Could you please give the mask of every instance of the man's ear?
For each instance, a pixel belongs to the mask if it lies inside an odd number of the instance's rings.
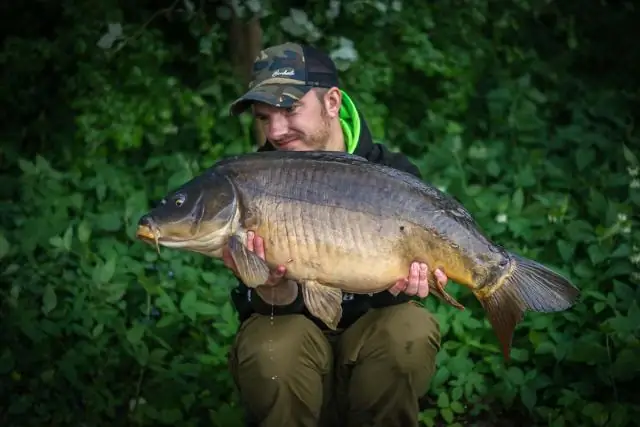
[[[339,113],[342,103],[342,94],[339,88],[333,87],[328,90],[324,97],[325,108],[330,118],[338,117]]]

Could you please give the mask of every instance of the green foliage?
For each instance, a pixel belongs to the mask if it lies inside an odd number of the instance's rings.
[[[238,323],[228,297],[234,280],[218,261],[165,249],[159,253],[133,239],[136,220],[155,200],[224,155],[252,150],[250,122],[227,117],[227,106],[242,89],[230,63],[228,8],[177,1],[159,14],[152,2],[62,2],[35,11],[14,4],[2,54],[5,145],[2,152],[2,232],[0,236],[2,327],[0,361],[1,424],[14,426],[111,425],[240,425],[241,413],[225,361]],[[511,362],[505,363],[480,305],[463,288],[450,284],[451,293],[468,308],[460,312],[429,296],[425,304],[440,318],[444,344],[422,419],[424,425],[463,425],[474,418],[555,426],[627,426],[640,415],[640,395],[634,385],[640,378],[640,231],[637,214],[640,207],[639,136],[634,126],[640,61],[635,55],[620,62],[612,46],[592,34],[631,34],[638,12],[575,2],[479,2],[453,2],[319,2],[304,14],[295,2],[281,3],[262,19],[266,45],[288,38],[311,41],[333,52],[343,72],[345,87],[366,115],[376,137],[411,155],[425,177],[461,200],[491,237],[512,251],[534,258],[569,276],[584,294],[578,306],[564,314],[529,313],[517,330]],[[245,2],[253,11],[259,2]]]

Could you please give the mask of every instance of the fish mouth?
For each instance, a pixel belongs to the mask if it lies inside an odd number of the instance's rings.
[[[143,240],[148,240],[155,241],[158,233],[153,230],[150,226],[146,225],[140,225],[137,230],[136,233],[136,237]]]
[[[159,231],[154,227],[147,224],[140,224],[137,229],[136,233],[136,237],[141,240],[154,244],[158,253],[160,252],[160,242],[159,244],[160,235]]]

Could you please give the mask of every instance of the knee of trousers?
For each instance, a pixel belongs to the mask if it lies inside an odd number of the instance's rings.
[[[262,316],[256,315],[247,320],[238,334],[234,351],[236,378],[244,378],[251,383],[261,381],[271,381],[285,382],[292,379],[303,377],[309,378],[317,374],[319,378],[329,370],[331,359],[331,347],[322,333],[313,322],[301,315],[276,316],[271,320],[269,316]]]
[[[372,353],[382,354],[390,368],[400,374],[406,374],[410,376],[431,376],[435,370],[436,357],[440,347],[440,328],[434,316],[424,309],[413,304],[403,304],[397,306],[386,308],[386,312],[378,317],[371,338],[370,346],[377,348]]]

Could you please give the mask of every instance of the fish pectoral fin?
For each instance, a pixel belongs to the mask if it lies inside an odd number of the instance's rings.
[[[268,279],[270,271],[268,266],[265,261],[252,252],[245,246],[237,235],[233,235],[229,239],[228,243],[230,252],[236,266],[239,275],[242,281],[249,287],[255,287],[264,284]]]
[[[335,330],[342,316],[342,292],[340,289],[327,286],[315,281],[304,281],[302,286],[303,298],[306,306],[310,313],[325,323],[330,329]]]

